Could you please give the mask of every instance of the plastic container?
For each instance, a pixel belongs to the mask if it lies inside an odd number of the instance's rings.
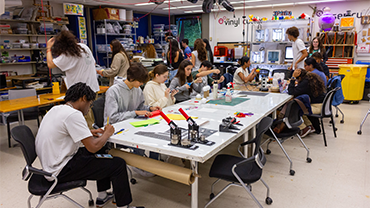
[[[22,57],[18,57],[18,62],[30,62],[31,60],[30,56],[20,56]]]
[[[31,43],[30,46],[30,48],[35,49],[39,47],[39,44],[37,43]]]
[[[46,43],[39,43],[39,48],[46,48]]]
[[[49,32],[53,32],[54,31],[53,27],[53,23],[45,23],[45,31],[44,28],[44,24],[40,24],[40,28],[39,26],[40,32],[45,32],[43,31]]]
[[[17,28],[14,30],[15,34],[27,34],[28,30],[27,28]]]
[[[12,43],[12,48],[21,48],[21,43]]]
[[[356,62],[356,64],[367,65],[368,65],[367,72],[365,80],[365,82],[370,82],[370,61],[363,60],[365,61],[360,60]]]
[[[345,100],[350,101],[357,101],[362,100],[363,96],[365,81],[368,65],[348,64],[341,64],[343,65],[339,65],[339,72],[337,72],[341,75],[345,75],[345,77],[342,81],[342,87],[343,93]]]
[[[119,9],[119,19],[123,21],[126,21],[126,9]]]
[[[30,44],[28,43],[23,43],[21,44],[22,48],[30,48]]]

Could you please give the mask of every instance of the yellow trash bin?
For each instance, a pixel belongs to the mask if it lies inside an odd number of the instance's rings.
[[[342,81],[342,89],[345,100],[352,101],[357,101],[362,100],[365,82],[367,70],[368,65],[348,64],[341,64],[343,65],[339,65],[339,74],[341,75],[345,75],[345,77]]]

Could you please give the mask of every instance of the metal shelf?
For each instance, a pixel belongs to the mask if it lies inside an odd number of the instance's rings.
[[[40,50],[46,50],[46,48],[14,48],[12,49],[0,49],[0,51],[25,51]]]
[[[35,34],[0,34],[0,36],[8,36],[23,37],[27,36],[34,37],[44,37],[45,35]],[[47,36],[56,36],[54,35],[46,35]]]
[[[44,23],[41,21],[25,20],[11,19],[0,19],[0,23],[7,22],[25,23]],[[53,21],[54,22],[46,21],[44,22],[46,23],[61,24],[65,25],[68,24],[69,24],[69,22],[61,21],[57,22]]]
[[[0,63],[0,66],[5,66],[8,65],[6,66],[13,65],[19,65],[34,64],[38,62],[34,61],[31,61],[29,62],[22,62],[8,63]]]
[[[104,19],[106,20],[95,20],[95,22],[102,23],[104,23],[104,21],[109,22],[114,22],[129,23],[134,23],[134,21],[130,21],[116,20]]]
[[[98,36],[106,36],[104,35],[113,36],[134,36],[137,34],[135,33],[128,34],[120,33],[119,34],[113,33],[108,33],[106,34],[95,34]]]

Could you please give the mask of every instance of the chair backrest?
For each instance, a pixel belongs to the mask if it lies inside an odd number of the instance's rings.
[[[9,100],[21,98],[35,96],[37,95],[35,89],[11,89],[13,90],[9,90],[8,93]]]
[[[37,156],[35,146],[35,138],[30,128],[24,125],[14,127],[11,131],[11,134],[15,141],[19,142],[20,143],[23,154],[27,163],[27,165],[32,166],[32,164],[36,158]]]
[[[284,79],[286,80],[290,79],[292,75],[292,71],[287,69],[276,69],[272,71],[272,78],[274,75],[274,73],[284,73],[285,75]]]
[[[300,115],[299,114],[299,110],[301,109],[297,101],[293,100],[289,102],[288,101],[284,118],[284,122],[285,122],[288,128],[292,128],[297,127],[303,123],[303,121]]]
[[[260,146],[262,138],[265,133],[271,126],[273,122],[273,119],[270,117],[264,117],[259,123],[256,128],[256,137],[254,138],[255,148],[254,152],[254,156],[258,154],[259,154],[260,150]]]
[[[270,71],[271,70],[265,69],[260,69],[259,75],[261,78],[264,77],[269,77]]]
[[[105,96],[101,96],[95,101],[94,101],[92,109],[95,121],[95,124],[100,128],[104,126],[104,114],[105,100]]]
[[[340,88],[341,87],[337,87],[337,88],[330,90],[326,95],[323,102],[322,107],[321,116],[324,117],[331,117],[332,115],[332,105],[333,97],[334,93],[338,91]]]
[[[226,87],[229,82],[233,82],[233,75],[229,73],[225,73],[224,75],[223,73],[224,79],[225,77],[224,82],[222,82],[220,87],[222,87],[220,88]]]

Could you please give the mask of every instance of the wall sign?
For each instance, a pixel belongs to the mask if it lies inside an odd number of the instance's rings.
[[[78,15],[82,16],[84,15],[83,10],[83,5],[78,4],[64,3],[63,2],[64,14],[67,15]]]
[[[292,11],[288,11],[287,10],[283,11],[273,11],[273,16],[292,16]]]
[[[82,41],[87,39],[86,24],[85,17],[78,17],[79,28],[80,38],[81,42],[84,42]]]

